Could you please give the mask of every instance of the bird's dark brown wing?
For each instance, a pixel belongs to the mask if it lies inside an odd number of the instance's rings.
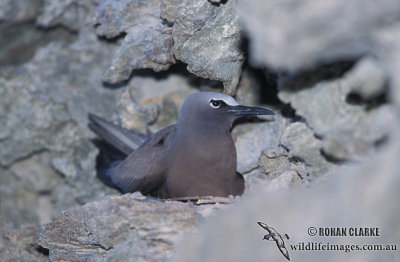
[[[109,170],[108,175],[110,176],[112,183],[123,191],[123,193],[130,192],[140,191],[144,194],[148,194],[160,187],[164,181],[164,176],[165,171],[160,163],[165,150],[167,142],[175,135],[176,129],[174,124],[161,130],[153,135],[141,145],[138,149],[133,152],[123,161]]]

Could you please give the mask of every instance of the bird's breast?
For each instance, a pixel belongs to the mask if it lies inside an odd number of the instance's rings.
[[[184,141],[174,144],[175,148],[170,149],[167,157],[170,164],[166,174],[168,191],[175,196],[202,196],[206,195],[223,196],[227,196],[236,175],[236,151],[234,143],[230,135],[228,139],[224,138],[214,142],[210,139],[206,141]]]

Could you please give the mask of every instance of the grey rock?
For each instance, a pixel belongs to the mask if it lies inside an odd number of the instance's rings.
[[[120,98],[119,102],[118,100],[119,115],[123,124],[125,128],[147,134],[147,126],[154,123],[157,119],[160,113],[160,108],[157,104],[145,105],[141,105],[135,101],[134,96],[132,89],[127,88]]]
[[[307,184],[304,179],[299,173],[305,174],[306,170],[305,167],[299,167],[282,169],[277,176],[273,177],[268,173],[265,172],[261,169],[255,169],[245,175],[245,189],[244,196],[247,197],[254,195],[259,194],[260,190],[272,191],[281,190],[285,190],[297,187],[301,187]]]
[[[104,73],[103,80],[105,82],[112,83],[118,83],[129,78],[133,69],[146,69],[150,68],[156,71],[160,71],[168,69],[170,65],[175,63],[175,59],[170,50],[172,46],[172,40],[170,36],[166,31],[165,26],[159,25],[157,24],[161,21],[155,20],[155,22],[130,28],[127,33],[109,69]]]
[[[82,207],[61,212],[57,218],[50,224],[42,225],[39,230],[39,245],[50,249],[50,259],[54,261],[77,260],[88,259],[92,261],[116,261],[120,259],[128,261],[149,261],[163,261],[172,254],[175,243],[181,239],[183,235],[193,231],[202,218],[191,205],[177,202],[163,202],[149,199],[138,194],[127,194],[122,196],[109,196],[100,200],[87,204]]]
[[[173,23],[172,32],[174,46],[173,51],[175,58],[188,64],[188,70],[196,75],[210,79],[222,81],[224,85],[225,92],[231,94],[235,94],[241,71],[241,67],[244,59],[243,55],[239,48],[241,34],[238,19],[237,0],[232,0],[220,5],[214,5],[206,0],[196,1],[183,1],[169,0],[163,2],[162,13],[162,17]]]
[[[329,37],[326,33],[318,35],[320,42],[304,34],[303,30],[305,25],[322,29],[326,24],[330,26],[337,21],[327,16],[321,16],[322,20],[308,12],[305,16],[297,17],[301,12],[300,10],[312,1],[297,2],[293,4],[289,1],[285,4],[276,4],[276,8],[267,8],[275,4],[268,2],[244,4],[241,13],[245,27],[250,34],[251,61],[255,64],[267,64],[275,68],[296,69],[301,69],[317,63],[358,56],[357,52],[363,49],[353,50],[354,45],[365,45],[365,41],[353,37],[364,33],[376,41],[377,45],[372,44],[368,47],[374,54],[379,53],[383,62],[370,58],[364,59],[340,81],[342,92],[335,95],[333,90],[326,89],[331,94],[323,97],[314,97],[311,101],[324,101],[319,104],[324,106],[324,110],[314,108],[307,97],[307,105],[294,106],[301,115],[305,117],[317,135],[323,137],[323,150],[328,154],[339,159],[357,158],[356,153],[365,152],[384,137],[385,129],[378,127],[391,125],[393,114],[389,108],[379,109],[380,113],[374,112],[367,112],[365,117],[363,111],[350,113],[349,107],[353,110],[362,109],[362,107],[350,106],[343,102],[349,93],[354,93],[361,96],[365,100],[372,99],[384,93],[388,79],[385,70],[390,73],[390,78],[395,80],[396,60],[396,37],[399,28],[388,23],[376,23],[381,19],[387,20],[387,16],[377,14],[384,11],[390,13],[400,6],[393,1],[386,2],[375,16],[361,16],[354,20],[353,12],[338,12],[342,14],[340,21],[347,19],[355,23],[357,19],[370,21],[362,26],[371,26],[375,30],[364,30],[357,26],[357,34],[353,34],[350,41],[343,41],[334,34],[339,32],[339,36],[347,36],[339,30],[353,30],[346,22],[346,28],[335,25],[335,31],[329,31]],[[335,5],[321,4],[322,11],[331,8],[358,8],[358,4],[344,5],[335,1]],[[329,135],[321,131],[322,128],[328,129],[332,127],[332,123],[341,121],[339,119],[343,121],[339,130],[334,131]],[[329,96],[341,96],[342,102],[335,99],[336,103],[326,110],[326,102]],[[302,93],[292,95],[291,104],[300,103]],[[352,54],[341,56],[334,52],[347,52],[346,49],[351,49]],[[363,3],[366,10],[375,8],[373,4]],[[270,34],[257,34],[261,28],[265,31],[270,29]],[[277,38],[279,35],[272,32],[280,32],[288,37]],[[280,98],[289,103],[289,101],[281,91]],[[352,122],[341,119],[345,115],[350,116]],[[391,88],[389,92],[396,94],[397,88]],[[286,44],[291,44],[291,52],[287,52],[288,48]],[[310,115],[311,111],[321,116],[317,117]],[[296,20],[296,23],[285,23],[292,19]],[[370,124],[377,121],[381,124],[372,125],[372,131]],[[337,119],[332,121],[330,115],[335,115]],[[375,38],[375,32],[379,32],[379,37]],[[337,58],[333,59],[326,57],[332,55]],[[314,43],[301,44],[311,40]],[[309,93],[322,93],[314,90]],[[314,34],[315,30],[306,29]],[[290,10],[299,10],[290,14]],[[272,9],[276,15],[270,14]],[[301,48],[307,46],[307,51]],[[391,65],[386,67],[385,62]],[[304,110],[309,111],[304,115]],[[394,99],[395,95],[389,97]],[[375,127],[381,129],[376,131]],[[351,130],[342,130],[347,128]]]
[[[266,175],[266,174],[262,172],[258,169],[254,169],[244,175],[245,183],[245,190],[243,194],[246,195],[251,194],[255,192],[258,192],[259,188],[266,188],[268,185],[270,181]]]
[[[2,149],[0,155],[0,161],[1,165],[5,166],[9,165],[20,158],[25,157],[33,152],[38,151],[47,145],[56,144],[56,135],[66,133],[73,135],[72,131],[68,131],[71,127],[68,122],[69,118],[66,109],[65,105],[49,100],[43,100],[37,97],[30,95],[28,90],[24,89],[25,82],[30,81],[26,78],[19,78],[15,81],[8,81],[3,78],[0,80],[3,87],[0,92],[2,100],[0,104],[2,108],[2,120],[1,133],[4,140],[2,144]],[[26,112],[34,112],[27,116]],[[35,111],[37,113],[35,119]]]
[[[354,66],[349,73],[344,76],[343,80],[344,84],[343,85],[348,88],[350,92],[361,96],[365,100],[372,99],[386,92],[387,83],[388,79],[388,75],[382,67],[377,60],[370,57],[367,57],[362,59]]]
[[[271,148],[278,147],[280,142],[280,138],[284,131],[288,121],[277,113],[274,117],[273,121],[270,120],[266,122],[262,123],[252,124],[249,126],[250,130],[248,130],[242,134],[237,136],[235,142],[237,153],[237,168],[238,172],[243,173],[247,173],[253,169],[258,167],[258,159],[261,153],[261,151],[267,148]],[[233,130],[233,135],[236,136],[236,129]]]
[[[400,23],[398,22],[391,27],[378,33],[378,40],[381,47],[379,51],[379,56],[382,61],[382,66],[389,76],[389,83],[390,81],[389,89],[388,100],[395,104],[398,112],[400,112],[400,78],[398,72],[400,67],[399,46],[400,27]]]
[[[48,257],[38,251],[40,247],[37,243],[37,235],[38,227],[32,224],[28,224],[24,225],[19,228],[15,228],[8,224],[8,225],[5,224],[0,227],[0,255],[3,261],[7,262],[10,261],[48,261]]]
[[[357,155],[368,152],[370,150],[374,150],[376,145],[385,140],[388,134],[388,131],[394,126],[395,116],[393,112],[393,108],[389,106],[381,106],[379,109],[369,112],[364,116],[354,116],[353,121],[354,126],[350,128],[349,127],[334,131],[324,136],[323,143],[323,151],[329,155],[337,158],[338,159],[357,159]],[[350,126],[349,124],[345,123],[345,125]]]
[[[1,208],[0,217],[0,223],[11,223],[18,225],[25,223],[38,223],[40,219],[38,212],[39,206],[38,193],[34,191],[30,184],[17,178],[14,173],[7,169],[0,168],[0,210]]]
[[[114,47],[100,42],[89,42],[76,48],[75,43],[50,43],[45,47],[38,49],[32,61],[18,67],[2,68],[0,80],[2,86],[0,101],[0,135],[2,142],[0,157],[0,163],[9,175],[10,179],[5,177],[5,183],[1,186],[2,221],[18,224],[26,222],[48,222],[55,213],[66,208],[82,204],[104,195],[117,192],[106,187],[96,178],[95,163],[97,151],[88,139],[91,135],[87,128],[87,112],[95,112],[106,117],[112,115],[119,92],[114,92],[100,87],[102,74],[107,62],[107,56]],[[54,169],[62,175],[56,175]]]
[[[114,262],[123,261],[138,261],[143,262],[152,261],[150,262],[163,260],[163,255],[161,254],[154,255],[154,254],[149,255],[147,250],[149,248],[144,241],[142,241],[139,234],[132,234],[124,241],[115,245],[104,257],[103,261],[116,261]],[[165,243],[165,249],[168,249],[168,243]],[[157,243],[158,245],[162,245],[162,243]],[[153,250],[155,249],[153,246]]]
[[[318,64],[347,59],[357,58],[367,53],[373,54],[379,52],[378,41],[375,37],[376,33],[391,26],[393,21],[398,20],[398,14],[400,10],[400,3],[395,0],[386,0],[381,2],[378,9],[374,0],[344,1],[331,0],[322,2],[317,2],[313,0],[303,0],[269,1],[259,0],[250,2],[244,1],[239,3],[242,24],[251,39],[250,44],[250,60],[255,66],[266,65],[276,69],[295,70],[301,70]]]
[[[237,91],[235,98],[238,103],[244,105],[255,105],[259,103],[259,96],[261,88],[268,88],[264,86],[262,86],[258,83],[256,78],[252,72],[245,67],[242,72]],[[270,106],[267,107],[270,108]]]
[[[160,17],[161,13],[161,1],[125,0],[123,1],[106,1],[102,3],[97,7],[94,21],[97,35],[112,38],[116,37],[123,33],[126,33],[121,45],[114,58],[110,67],[104,74],[103,81],[110,83],[117,83],[129,79],[131,72],[135,69],[151,68],[155,71],[160,71],[168,69],[170,65],[175,63],[175,59],[171,51],[173,43],[172,42],[171,30],[167,24],[163,24]]]
[[[19,65],[28,62],[34,55],[37,49],[46,45],[52,41],[64,42],[69,43],[75,41],[76,35],[63,28],[56,28],[49,30],[45,30],[38,28],[32,23],[27,22],[25,23],[10,23],[6,22],[4,23],[0,23],[0,66],[11,65]]]
[[[317,136],[322,138],[323,145],[321,149],[328,155],[340,160],[347,159],[356,159],[358,154],[364,153],[371,149],[375,144],[386,136],[388,129],[383,127],[389,127],[393,121],[394,115],[392,107],[374,105],[369,109],[368,102],[354,103],[350,101],[350,95],[354,93],[359,93],[365,97],[382,93],[384,80],[382,74],[375,67],[375,71],[381,78],[373,88],[364,88],[369,91],[359,92],[357,81],[361,81],[360,72],[362,65],[360,66],[346,74],[343,78],[333,80],[314,83],[297,83],[290,81],[282,83],[282,88],[278,95],[281,100],[290,104],[295,109],[297,114],[307,119],[307,122]],[[370,77],[372,84],[374,78],[379,77],[370,72],[364,75],[363,81],[367,81]],[[318,73],[324,74],[322,71]]]
[[[286,170],[290,163],[288,155],[288,150],[281,146],[275,148],[265,149],[260,156],[259,160],[260,166],[265,173],[272,177],[276,177],[281,173]]]
[[[236,144],[238,159],[237,170],[244,174],[246,188],[245,189],[245,194],[251,194],[255,192],[260,188],[281,189],[303,185],[307,185],[311,179],[310,174],[318,176],[327,172],[332,165],[326,161],[320,152],[321,142],[313,136],[313,132],[302,123],[292,123],[277,112],[273,121],[264,123],[250,124],[245,130],[242,125],[239,130],[234,129],[233,134],[236,138]]]
[[[183,76],[178,74],[171,74],[163,78],[158,80],[151,76],[135,76],[129,83],[126,89],[119,99],[118,104],[118,113],[121,125],[126,128],[138,131],[145,134],[149,133],[153,133],[169,125],[176,123],[178,110],[181,104],[187,96],[197,91],[190,83],[190,80]]]
[[[40,49],[36,54],[32,62],[25,65],[17,71],[11,72],[0,79],[2,83],[1,108],[2,115],[1,136],[3,140],[3,149],[0,155],[0,164],[9,165],[13,162],[34,152],[44,149],[67,152],[65,149],[68,145],[79,144],[79,140],[85,137],[87,120],[84,112],[92,111],[107,112],[107,108],[112,108],[115,100],[115,95],[110,91],[98,88],[97,83],[92,80],[102,71],[98,69],[91,71],[87,65],[98,62],[96,53],[87,54],[91,56],[86,62],[80,60],[80,53],[73,50],[62,44],[51,44],[45,48]],[[102,106],[97,102],[103,98],[104,102]],[[89,69],[86,73],[81,72],[84,67]],[[88,97],[82,104],[82,97]],[[57,85],[61,88],[52,88]],[[71,62],[66,65],[66,60]],[[26,112],[32,112],[27,116]]]
[[[42,5],[42,0],[4,0],[0,2],[0,22],[14,23],[18,23],[30,21],[35,19],[39,13]]]
[[[284,172],[277,177],[271,180],[266,189],[271,190],[287,190],[290,188],[301,185],[303,182],[302,183],[303,178],[300,176],[298,172],[291,170]]]
[[[51,166],[51,154],[47,152],[40,152],[13,164],[8,171],[4,171],[4,176],[1,180],[5,179],[1,184],[5,186],[0,189],[1,195],[1,209],[3,210],[0,221],[11,221],[16,224],[22,224],[26,222],[32,222],[47,223],[51,221],[53,205],[51,199],[51,192],[58,186],[63,184],[63,180],[60,174],[55,171]],[[8,182],[7,179],[14,179]]]
[[[274,179],[278,177],[286,172],[295,172],[300,179],[306,180],[308,176],[308,169],[305,164],[304,160],[300,161],[295,157],[289,153],[287,149],[281,146],[278,147],[264,150],[260,156],[259,160],[259,164],[263,173],[267,174],[269,180]]]
[[[80,31],[84,27],[91,25],[91,20],[94,14],[95,1],[91,0],[54,0],[44,0],[43,7],[39,16],[36,21],[37,25],[47,28],[52,27],[58,26],[62,26],[74,31]]]
[[[324,156],[321,153],[322,146],[322,142],[315,137],[313,132],[305,123],[297,122],[292,124],[287,128],[285,130],[282,136],[281,141],[282,146],[288,149],[290,157],[298,158],[304,161],[307,165],[311,166],[312,172],[314,175],[326,173],[331,166],[329,162],[325,160]]]
[[[125,0],[116,2],[117,1],[101,1],[100,2],[96,9],[96,14],[94,18],[94,23],[96,27],[96,34],[100,36],[104,36],[108,38],[114,38],[125,32],[136,25],[148,22],[147,19],[156,18],[160,18],[160,3],[156,1]]]

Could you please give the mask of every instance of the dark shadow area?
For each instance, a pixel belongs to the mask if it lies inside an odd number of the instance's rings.
[[[292,74],[282,74],[283,76],[281,80],[280,88],[286,91],[295,92],[303,90],[311,87],[320,82],[333,80],[341,77],[352,68],[356,61],[350,60],[352,61],[341,61],[318,66],[315,68],[300,72],[296,72]]]
[[[278,78],[277,74],[271,70],[265,67],[258,68],[251,65],[247,59],[243,64],[242,71],[246,73],[248,77],[252,79],[253,83],[257,86],[251,87],[257,90],[259,99],[258,103],[271,105],[278,106],[282,106],[282,102],[278,98],[278,86],[277,82]],[[241,40],[240,47],[241,51],[248,57],[250,40],[247,36],[243,36]],[[242,75],[243,78],[243,72]]]
[[[170,75],[179,75],[184,77],[188,79],[189,85],[199,89],[200,91],[204,91],[212,89],[221,89],[222,91],[223,85],[221,81],[220,81],[199,77],[191,73],[187,69],[187,64],[177,61],[177,63],[171,66],[168,70],[156,72],[152,69],[137,69],[133,70],[128,80],[122,81],[118,83],[114,84],[106,83],[103,82],[103,87],[112,89],[116,89],[127,85],[130,80],[138,76],[141,77],[150,77],[157,80],[163,80],[167,79]]]
[[[379,149],[380,148],[388,143],[389,139],[387,135],[384,136],[376,141],[374,143],[374,147]]]
[[[34,55],[37,49],[44,46],[53,41],[64,42],[70,43],[76,40],[77,34],[63,27],[41,28],[35,25],[34,21],[31,22],[17,23],[11,25],[7,23],[0,24],[0,66],[9,65],[19,65],[29,61]]]
[[[303,117],[300,116],[296,114],[296,110],[293,108],[292,108],[290,104],[282,104],[280,107],[280,111],[283,117],[284,116],[286,118],[290,118],[295,122],[303,120]]]
[[[301,158],[297,156],[292,156],[287,159],[292,163],[304,163],[306,166],[306,162]]]
[[[49,249],[45,248],[41,246],[38,246],[35,250],[40,254],[47,257],[49,256]]]
[[[275,110],[279,110],[282,115],[286,118],[290,118],[294,121],[300,121],[302,118],[297,115],[295,111],[290,104],[286,104],[281,101],[278,97],[279,82],[279,76],[281,73],[272,70],[266,67],[255,67],[250,64],[248,60],[246,60],[243,66],[243,70],[252,81],[254,86],[252,86],[257,93],[259,100],[257,101],[258,103],[272,106]],[[250,40],[245,34],[241,40],[240,48],[244,54],[248,57]],[[239,124],[244,122],[248,122],[249,120],[244,119],[236,122]]]
[[[97,39],[104,42],[112,43],[116,43],[120,41],[126,36],[126,32],[121,32],[121,33],[115,36],[110,38],[103,36],[97,36]]]
[[[219,7],[221,4],[223,5],[227,3],[228,0],[223,0],[215,1],[209,0],[209,1],[211,4]]]
[[[368,98],[364,98],[359,94],[355,92],[353,92],[349,93],[346,97],[346,101],[348,104],[362,106],[368,111],[376,108],[384,104],[388,103],[388,98],[387,100],[388,94],[388,87],[386,84],[385,89],[385,91],[372,97]]]
[[[130,80],[123,80],[125,81],[121,81],[117,83],[112,83],[102,82],[102,86],[105,88],[110,89],[116,89],[121,88],[125,86],[129,83]]]
[[[169,26],[167,27],[172,27],[174,24],[174,22],[170,22],[166,19],[162,18],[162,22],[160,22],[164,25]]]
[[[243,71],[245,70],[249,77],[253,80],[255,85],[256,85],[255,89],[258,91],[258,95],[259,99],[257,102],[261,104],[265,104],[277,106],[283,105],[282,104],[278,97],[277,80],[278,78],[276,74],[272,72],[265,68],[257,68],[253,67],[246,61],[243,66]]]
[[[348,161],[348,159],[344,159],[338,158],[329,154],[323,150],[321,148],[320,152],[321,154],[327,161],[337,165],[347,163]]]

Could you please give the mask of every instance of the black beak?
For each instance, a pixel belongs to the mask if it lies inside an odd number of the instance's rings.
[[[239,105],[237,106],[230,106],[228,112],[234,113],[237,116],[259,115],[274,115],[274,112],[268,109],[263,108],[259,107],[254,107]]]

